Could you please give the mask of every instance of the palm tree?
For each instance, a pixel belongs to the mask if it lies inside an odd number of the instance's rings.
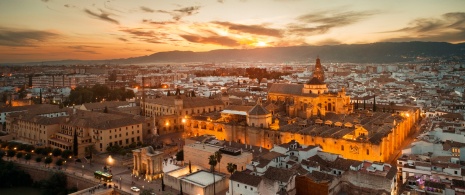
[[[236,167],[236,165],[232,163],[228,163],[227,165],[227,169],[230,174],[232,175],[232,172],[233,174],[236,170],[237,165]]]
[[[215,181],[214,169],[217,164],[217,162],[216,155],[212,154],[214,155],[210,155],[209,158],[209,165],[211,166],[212,176],[213,174],[213,179],[214,183],[213,181],[214,193],[212,194],[216,194]]]
[[[232,163],[228,163],[227,165],[227,169],[228,171],[231,175],[232,177],[232,175],[236,170],[237,165],[236,167],[236,165]],[[231,189],[232,194],[231,192],[231,194],[234,195],[233,191],[233,187],[232,182],[234,181],[230,180],[231,182],[231,187],[230,185]]]
[[[215,152],[216,162],[217,160],[218,164],[219,167],[218,168],[220,173],[220,165],[221,167],[220,162],[222,158],[222,155],[220,151],[216,151],[218,152]]]

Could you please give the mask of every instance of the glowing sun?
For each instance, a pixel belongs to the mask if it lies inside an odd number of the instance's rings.
[[[267,46],[267,43],[262,41],[259,41],[259,43],[258,41],[256,45],[259,47],[263,47]]]

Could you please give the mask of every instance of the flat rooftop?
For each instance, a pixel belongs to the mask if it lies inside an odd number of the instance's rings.
[[[198,186],[205,187],[210,185],[213,184],[213,180],[212,173],[202,170],[187,176],[181,179],[182,180],[186,182],[188,182]],[[215,173],[214,175],[215,179],[215,182],[217,182],[223,179],[223,177]]]
[[[201,150],[206,151],[212,153],[216,152],[221,148],[223,147],[221,146],[213,145],[209,144],[195,143],[193,144],[186,145],[183,147],[189,147],[194,148],[198,150]]]

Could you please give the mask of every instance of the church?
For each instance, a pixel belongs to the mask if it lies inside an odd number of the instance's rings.
[[[326,115],[326,112],[330,112],[338,114],[348,114],[352,112],[352,107],[350,103],[350,97],[345,95],[345,90],[343,87],[339,93],[329,93],[327,86],[324,81],[324,71],[319,58],[317,58],[312,78],[306,84],[273,84],[268,92],[268,100],[273,103],[280,102],[284,102],[286,105],[286,112],[289,117],[293,117],[310,118],[314,116],[322,117]]]
[[[415,107],[404,107],[396,112],[377,112],[375,103],[371,110],[354,110],[354,106],[347,95],[344,88],[335,93],[329,92],[325,81],[324,69],[319,58],[317,57],[312,78],[304,84],[287,84],[275,83],[269,88],[267,101],[263,102],[259,99],[254,106],[236,105],[226,105],[219,115],[212,113],[201,115],[187,116],[184,131],[188,136],[213,135],[218,139],[243,143],[270,149],[276,144],[286,143],[294,140],[306,145],[318,145],[326,152],[339,154],[345,158],[357,160],[368,160],[385,162],[391,159],[404,141],[413,131],[420,116],[420,110]]]

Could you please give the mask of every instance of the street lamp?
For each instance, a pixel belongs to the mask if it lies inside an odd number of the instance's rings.
[[[84,169],[84,165],[82,165],[82,177],[83,175]]]
[[[120,180],[120,184],[119,188],[122,189],[122,179],[120,175],[119,180]]]
[[[107,162],[110,167],[113,163],[114,161],[114,160],[111,156],[110,154],[108,158],[107,157]]]

